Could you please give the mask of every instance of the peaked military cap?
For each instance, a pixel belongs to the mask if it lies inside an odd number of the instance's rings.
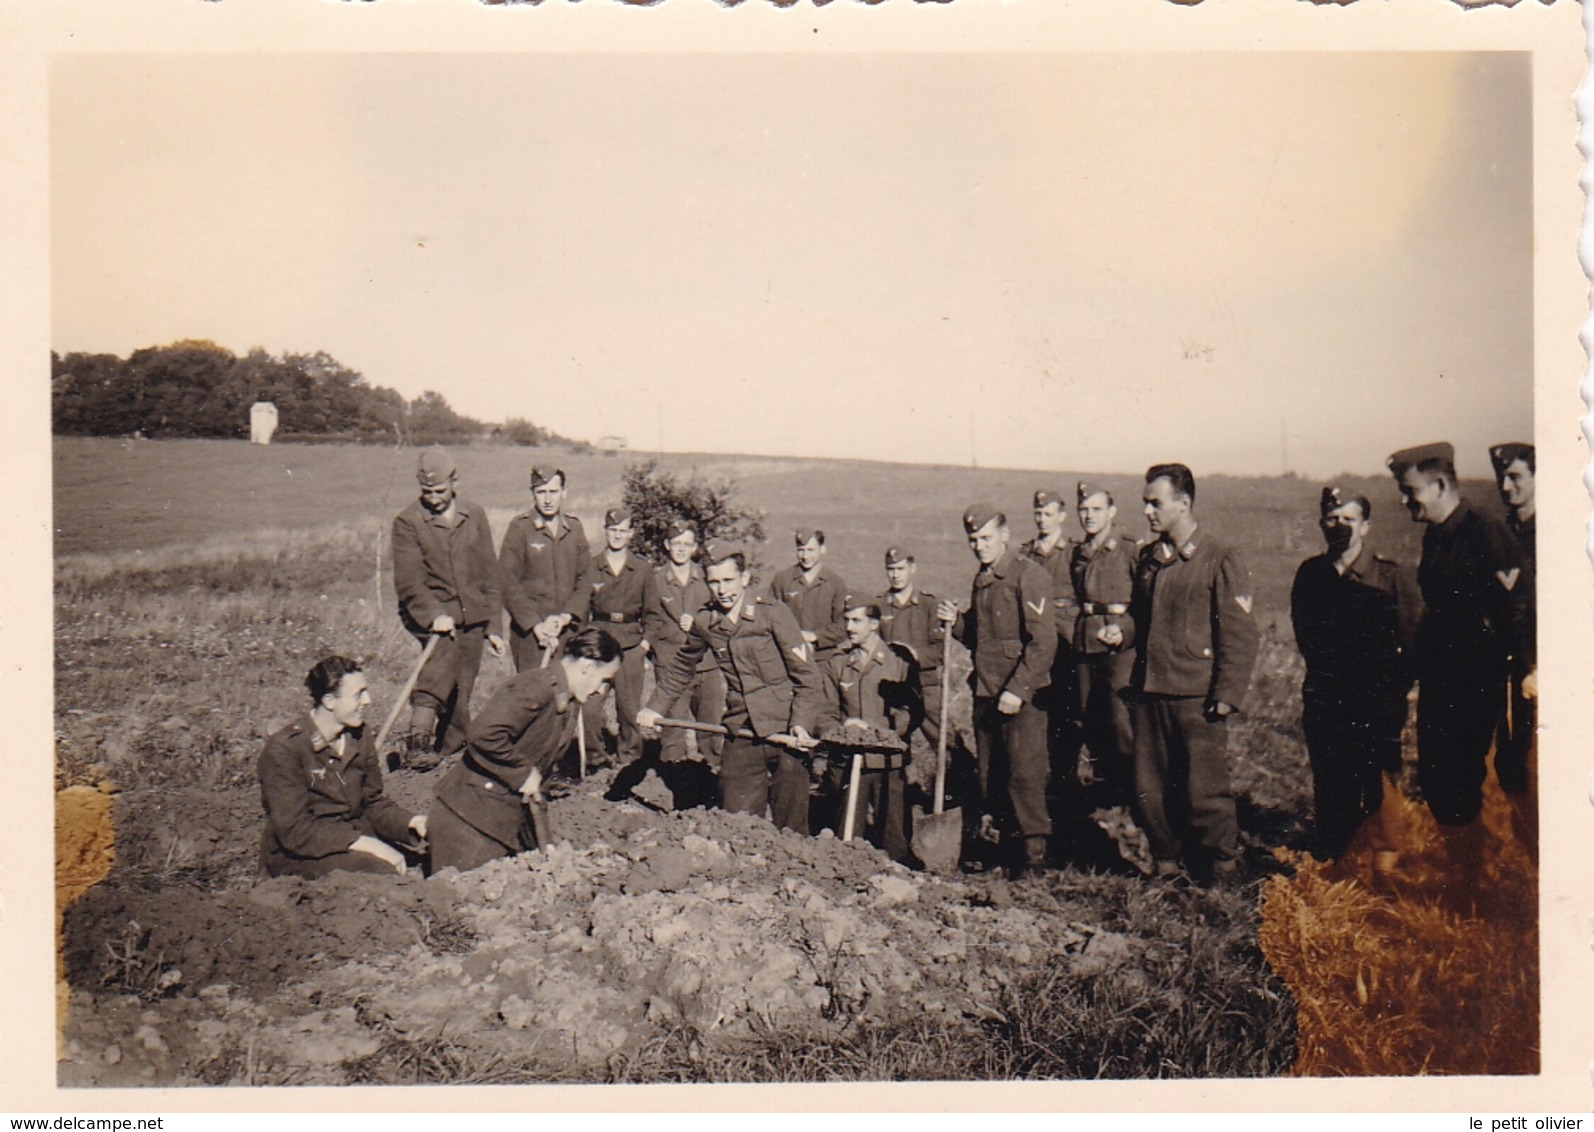
[[[456,476],[457,470],[455,462],[450,452],[442,446],[431,446],[421,451],[417,466],[417,480],[423,487],[436,487],[444,485]]]
[[[606,510],[604,518],[604,526],[608,528],[615,527],[625,523],[634,521],[634,516],[629,508],[622,506]]]
[[[1053,502],[1057,502],[1066,508],[1066,502],[1061,493],[1047,489],[1036,490],[1033,496],[1033,508],[1038,509],[1043,508]]]
[[[964,527],[967,533],[972,534],[979,530],[992,520],[998,518],[1002,515],[993,504],[986,502],[981,502],[970,505],[963,514],[962,519]]]
[[[1454,446],[1447,442],[1435,442],[1398,451],[1391,455],[1386,462],[1387,467],[1396,478],[1400,478],[1410,469],[1432,460],[1441,460],[1454,465]]]
[[[541,466],[533,466],[530,473],[530,484],[533,489],[550,482],[556,477],[560,479],[562,485],[568,485],[568,480],[563,470],[558,468],[548,469]]]
[[[1533,445],[1520,442],[1510,442],[1495,445],[1490,448],[1490,457],[1497,479],[1515,460],[1523,460],[1531,465],[1534,461],[1535,449]]]
[[[914,561],[914,556],[903,548],[895,545],[890,547],[885,550],[884,561],[887,566]]]
[[[1365,496],[1336,485],[1323,486],[1320,497],[1320,514],[1326,516],[1333,511],[1354,502],[1360,506],[1364,519],[1370,516],[1370,504]]]

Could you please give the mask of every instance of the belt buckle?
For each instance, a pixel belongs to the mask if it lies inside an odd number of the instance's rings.
[[[611,623],[623,623],[625,619],[625,615],[617,612],[611,612],[609,615],[609,619]]]

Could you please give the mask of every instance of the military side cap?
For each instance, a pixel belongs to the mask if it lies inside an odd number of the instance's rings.
[[[872,595],[860,594],[846,594],[843,601],[843,612],[850,612],[857,610],[861,610],[878,619],[882,614]]]
[[[417,479],[423,487],[442,487],[456,476],[457,470],[455,462],[450,452],[442,446],[434,446],[424,449],[420,454],[417,466]]]
[[[1326,516],[1333,511],[1354,502],[1360,506],[1364,518],[1370,514],[1370,505],[1365,496],[1336,485],[1329,485],[1322,488],[1320,496],[1320,514]]]
[[[1000,513],[993,503],[981,502],[970,505],[963,514],[962,519],[964,527],[967,533],[973,534],[998,517]]]
[[[1386,462],[1387,467],[1396,478],[1402,477],[1409,470],[1429,461],[1440,460],[1454,464],[1454,446],[1447,442],[1435,442],[1398,451],[1391,455]]]
[[[729,540],[709,539],[703,546],[701,554],[701,561],[705,567],[714,566],[738,553],[742,553],[744,565],[747,561],[747,556],[742,546]]]
[[[1047,489],[1036,490],[1033,496],[1033,508],[1038,509],[1043,508],[1053,502],[1058,502],[1066,507],[1066,503],[1061,493]]]
[[[794,532],[794,541],[796,546],[803,546],[811,540],[816,540],[822,544],[824,540],[824,532],[819,529],[798,528]]]
[[[625,523],[634,521],[634,516],[629,508],[621,506],[606,510],[604,518],[604,526],[607,528],[619,526]]]
[[[534,489],[552,481],[556,477],[560,479],[562,485],[569,483],[562,469],[556,468],[551,469],[540,466],[533,466],[530,473],[530,486]]]
[[[680,518],[676,518],[669,521],[665,528],[665,540],[673,539],[685,533],[695,533],[694,529],[690,523]]]
[[[1083,503],[1096,494],[1110,495],[1105,488],[1088,481],[1078,481],[1076,489],[1076,495],[1078,503]]]
[[[1495,445],[1490,448],[1490,458],[1497,478],[1501,476],[1509,465],[1518,460],[1523,460],[1531,465],[1534,460],[1535,449],[1534,445],[1518,442],[1510,442]]]
[[[903,548],[899,546],[890,546],[885,552],[884,561],[887,566],[914,561],[914,556]]]

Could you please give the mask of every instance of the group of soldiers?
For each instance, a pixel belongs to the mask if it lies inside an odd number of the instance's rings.
[[[1034,539],[1018,545],[1006,515],[986,502],[967,507],[961,522],[977,567],[966,606],[919,590],[913,553],[897,545],[884,552],[885,592],[852,591],[827,565],[824,531],[795,531],[796,562],[756,596],[747,550],[672,523],[657,568],[630,551],[635,518],[621,507],[604,515],[604,548],[594,554],[579,520],[563,511],[564,472],[532,468],[533,507],[512,520],[496,553],[483,509],[459,495],[453,457],[434,447],[418,459],[419,496],[392,524],[394,582],[404,626],[425,646],[396,760],[423,771],[448,761],[429,814],[410,815],[382,796],[382,761],[363,722],[370,694],[355,662],[329,657],[310,673],[311,712],[269,739],[260,762],[267,817],[262,849],[267,872],[317,876],[336,868],[399,872],[425,852],[432,868],[470,868],[535,846],[543,786],[574,745],[601,763],[600,702],[613,685],[620,761],[684,760],[689,728],[703,757],[716,766],[720,805],[804,834],[849,816],[893,858],[913,863],[910,794],[902,754],[885,753],[848,778],[823,752],[853,733],[882,750],[908,751],[914,733],[944,750],[952,640],[971,654],[973,758],[957,794],[984,865],[1018,876],[1056,859],[1058,801],[1087,791],[1101,803],[1127,805],[1150,845],[1155,875],[1221,886],[1240,880],[1241,854],[1228,751],[1228,722],[1245,708],[1259,643],[1250,573],[1237,546],[1196,522],[1196,480],[1182,463],[1149,467],[1140,499],[1151,538],[1142,544],[1121,530],[1112,492],[1082,481],[1073,494],[1082,539],[1069,538],[1067,498],[1051,488],[1033,494]],[[1490,749],[1524,841],[1533,848],[1533,447],[1510,443],[1490,450],[1509,523],[1496,521],[1462,499],[1449,444],[1399,451],[1387,462],[1412,518],[1427,525],[1416,571],[1370,549],[1370,501],[1334,485],[1322,490],[1319,519],[1327,550],[1300,565],[1290,607],[1305,670],[1303,718],[1314,782],[1316,853],[1341,856],[1398,771],[1408,689],[1418,686],[1418,771],[1422,795],[1440,824],[1461,892],[1479,875],[1481,791]],[[484,649],[510,654],[517,672],[471,718],[471,693]],[[643,705],[645,659],[653,664],[655,691]]]

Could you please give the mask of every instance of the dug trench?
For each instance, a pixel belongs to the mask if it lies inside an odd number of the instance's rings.
[[[863,842],[785,834],[763,820],[706,808],[674,811],[668,789],[650,776],[624,801],[607,800],[614,771],[595,774],[552,803],[557,843],[462,875],[252,879],[176,884],[138,861],[184,859],[197,843],[224,854],[258,833],[258,803],[244,791],[175,793],[118,799],[118,835],[128,845],[124,866],[68,904],[61,945],[71,1004],[63,1020],[59,1077],[62,1086],[485,1081],[733,1080],[783,1078],[1239,1075],[1283,1072],[1293,1057],[1293,1002],[1260,961],[1250,903],[1233,895],[1148,887],[1138,876],[1059,872],[1040,882],[1013,884],[972,876],[944,878],[907,870]],[[431,778],[396,774],[389,793],[422,809]],[[816,1053],[801,1067],[774,1063],[768,1051],[798,1042]],[[1081,1031],[1090,1010],[1114,1023],[1097,1033]],[[889,1057],[858,1057],[888,1034]]]

